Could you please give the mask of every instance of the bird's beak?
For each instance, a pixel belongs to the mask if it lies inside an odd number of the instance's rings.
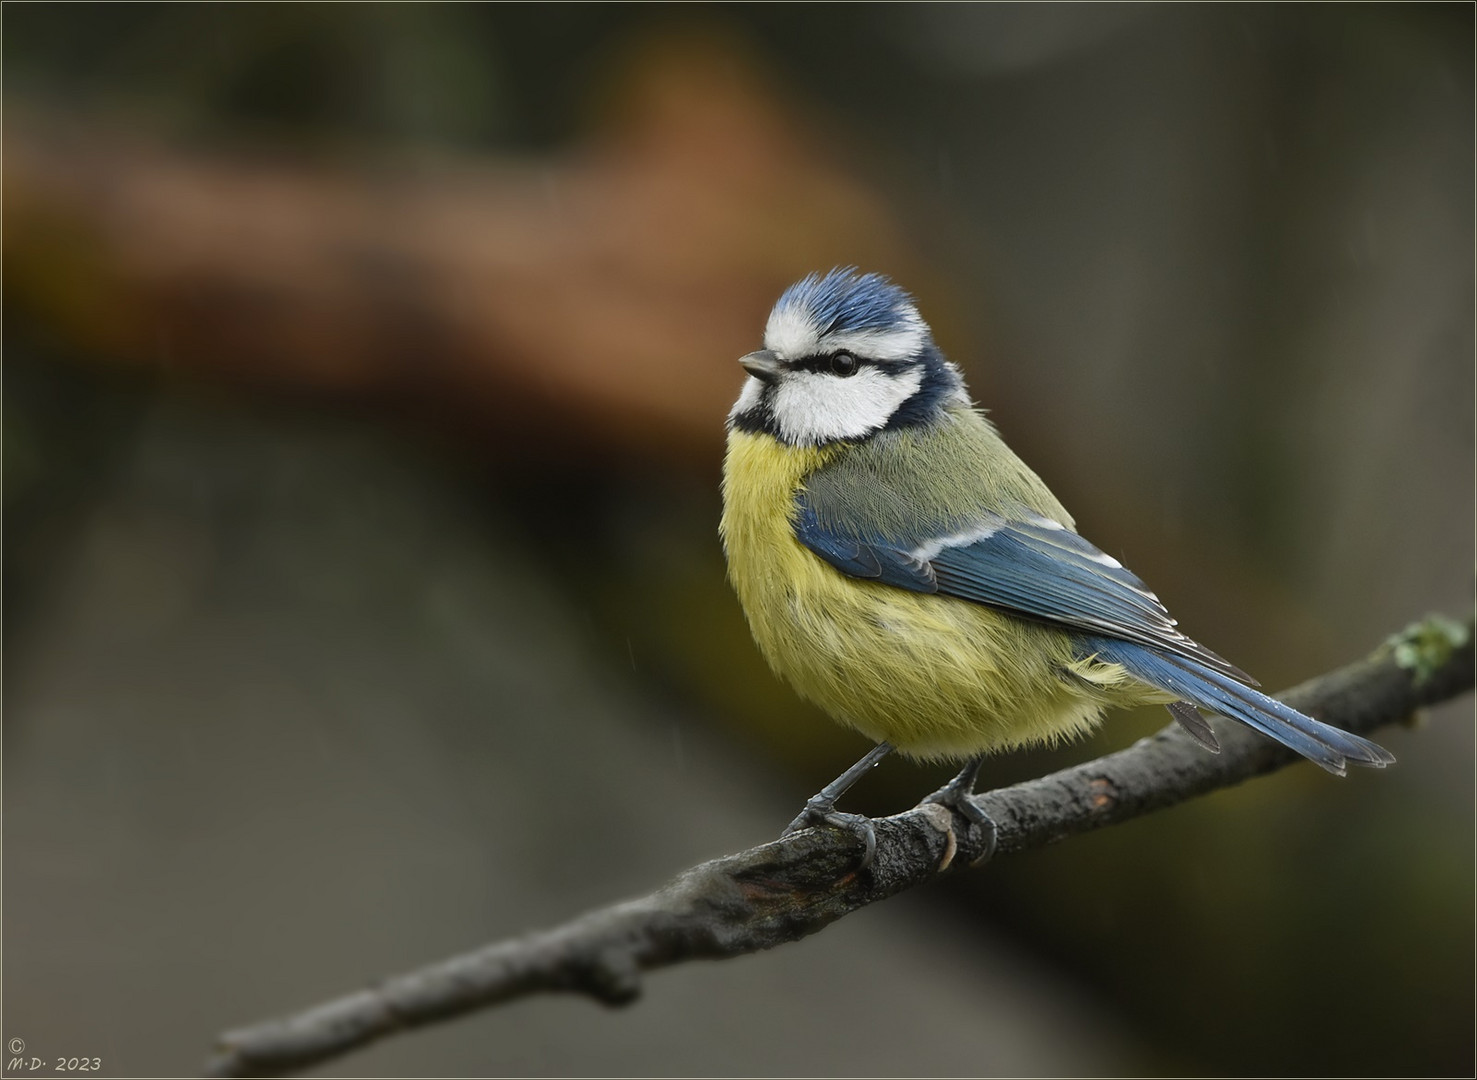
[[[741,357],[739,362],[749,374],[765,383],[773,383],[781,371],[781,363],[774,352],[766,349],[756,351]]]

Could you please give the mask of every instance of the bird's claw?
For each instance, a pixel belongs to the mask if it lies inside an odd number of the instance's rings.
[[[864,869],[874,861],[876,850],[876,832],[872,821],[865,816],[836,810],[833,806],[811,803],[781,832],[783,837],[804,829],[824,825],[846,832],[857,838],[863,845],[865,851],[858,869]]]
[[[993,819],[973,799],[972,792],[954,781],[921,800],[925,804],[940,805],[958,813],[973,825],[983,828],[986,834],[986,845],[983,853],[972,861],[972,865],[979,865],[989,860],[995,851],[997,839],[997,826]],[[970,788],[974,778],[970,777]]]
[[[941,805],[956,811],[974,825],[994,824],[992,820],[985,811],[974,802],[971,795],[961,792],[951,786],[947,786],[922,799],[923,803],[929,803]]]

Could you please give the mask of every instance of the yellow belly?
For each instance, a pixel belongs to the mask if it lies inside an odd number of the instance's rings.
[[[838,720],[909,755],[924,758],[961,758],[1032,743],[1048,743],[1087,731],[1099,720],[1104,705],[1167,699],[1127,676],[1118,666],[1075,658],[1068,634],[1047,626],[1017,619],[978,604],[847,577],[800,544],[793,533],[794,496],[806,476],[838,450],[788,447],[765,435],[732,432],[724,473],[724,512],[721,526],[731,578],[759,647],[777,673]]]

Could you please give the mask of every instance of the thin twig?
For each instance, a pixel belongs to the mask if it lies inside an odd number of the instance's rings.
[[[932,803],[876,822],[877,846],[874,864],[858,872],[859,842],[844,831],[812,829],[692,868],[650,896],[600,909],[557,928],[524,935],[451,958],[290,1016],[224,1034],[206,1070],[213,1076],[272,1075],[336,1057],[383,1036],[537,992],[572,990],[611,1004],[626,1004],[640,995],[642,972],[685,961],[751,953],[815,933],[837,918],[988,854],[984,830]],[[1298,759],[1294,753],[1237,725],[1221,724],[1219,755],[1208,754],[1174,724],[1126,749],[1045,777],[978,796],[976,800],[998,826],[997,854],[1031,849],[1134,817],[1283,767]],[[1407,717],[1420,708],[1456,697],[1473,687],[1473,627],[1434,616],[1392,639],[1369,657],[1289,690],[1282,698],[1290,705],[1347,730],[1363,733]]]

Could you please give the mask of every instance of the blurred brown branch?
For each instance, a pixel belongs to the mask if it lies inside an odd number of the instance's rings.
[[[639,996],[641,972],[693,959],[737,956],[805,937],[847,914],[987,854],[983,831],[934,804],[876,821],[877,851],[873,865],[858,872],[855,838],[837,831],[815,828],[692,868],[650,896],[595,911],[553,930],[536,932],[464,954],[288,1017],[224,1034],[207,1069],[215,1076],[266,1075],[290,1071],[340,1055],[388,1034],[541,991],[572,991],[620,1005]],[[1299,758],[1290,751],[1239,726],[1223,725],[1220,755],[1208,754],[1172,725],[1124,750],[1046,777],[975,797],[998,826],[998,854],[1031,849],[1125,820],[1282,768]],[[1473,620],[1462,626],[1434,616],[1391,639],[1368,657],[1303,684],[1283,695],[1288,704],[1351,731],[1367,732],[1473,688]]]
[[[776,100],[761,63],[739,43],[720,37],[673,33],[647,42],[608,75],[590,130],[564,150],[540,156],[333,144],[308,151],[248,143],[186,148],[119,123],[7,103],[5,268],[9,306],[47,326],[48,338],[108,359],[335,395],[432,402],[496,436],[559,414],[561,437],[543,452],[685,447],[720,452],[718,425],[742,381],[733,360],[754,346],[768,308],[783,287],[805,272],[852,260],[919,282],[890,209],[844,168],[838,141]]]

